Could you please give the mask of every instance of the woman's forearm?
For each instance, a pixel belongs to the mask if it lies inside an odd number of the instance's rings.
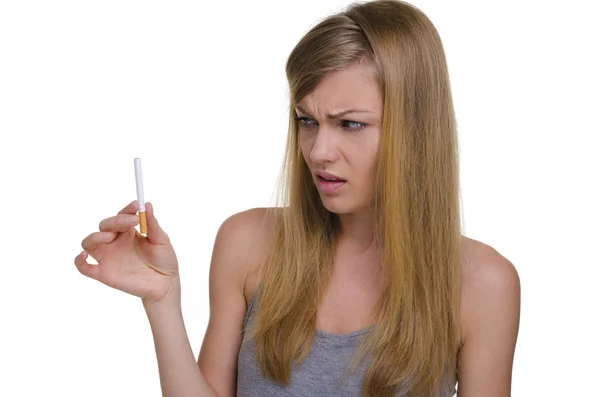
[[[153,303],[143,303],[149,320],[154,340],[159,370],[161,388],[163,397],[218,397],[202,375],[198,367],[197,362],[192,351],[184,324],[181,307],[180,292],[180,286],[167,300]]]

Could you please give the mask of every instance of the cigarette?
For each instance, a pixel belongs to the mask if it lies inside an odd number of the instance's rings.
[[[134,158],[135,175],[136,181],[137,198],[139,205],[140,231],[141,234],[147,234],[147,221],[145,207],[143,185],[142,173],[141,162],[141,158]]]

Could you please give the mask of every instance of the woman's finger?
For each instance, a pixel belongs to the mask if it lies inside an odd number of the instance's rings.
[[[153,205],[149,202],[146,203],[147,224],[148,230],[147,236],[148,240],[154,244],[170,244],[170,239],[166,232],[162,228],[159,224],[155,216],[154,211]]]
[[[98,265],[92,265],[86,262],[87,253],[84,249],[75,259],[74,262],[76,266],[80,273],[93,279],[98,280],[99,274],[99,269]]]
[[[137,200],[133,200],[133,201],[119,211],[118,214],[136,214],[138,210],[138,202]]]
[[[99,230],[102,232],[125,232],[139,223],[139,217],[135,214],[120,214],[102,220],[99,225]]]
[[[100,262],[102,259],[102,255],[101,244],[108,244],[113,241],[116,237],[116,233],[112,232],[96,232],[92,233],[82,240],[81,247],[91,255],[96,261]]]

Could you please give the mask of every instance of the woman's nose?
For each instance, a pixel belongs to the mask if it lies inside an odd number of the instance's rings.
[[[310,153],[310,157],[313,162],[318,163],[334,162],[337,158],[339,152],[334,131],[326,128],[320,128],[316,135],[312,149]]]

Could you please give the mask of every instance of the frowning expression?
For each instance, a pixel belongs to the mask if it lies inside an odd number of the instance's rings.
[[[296,103],[296,111],[299,130],[299,140],[303,156],[317,186],[324,206],[331,212],[342,213],[357,212],[368,208],[372,201],[373,195],[375,163],[381,135],[382,101],[375,70],[371,64],[361,63],[332,73],[323,78],[314,90]]]

